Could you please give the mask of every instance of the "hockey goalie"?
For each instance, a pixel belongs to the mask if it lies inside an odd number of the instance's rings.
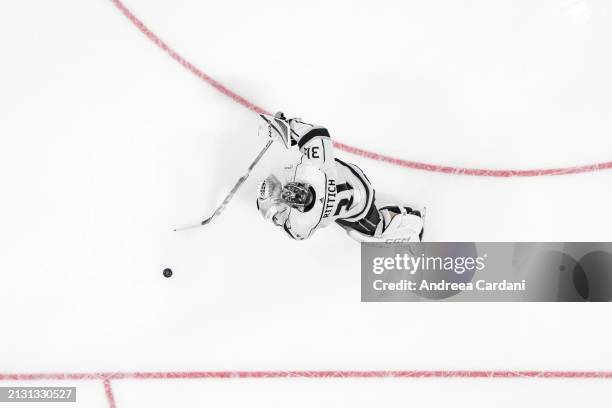
[[[361,169],[355,165],[335,158],[333,147],[328,130],[324,127],[307,123],[298,118],[288,119],[280,112],[273,116],[261,115],[267,123],[270,137],[281,140],[287,148],[297,147],[302,155],[299,162],[291,166],[286,167],[284,180],[280,180],[274,175],[267,176],[258,186],[256,204],[263,217],[283,229],[292,239],[301,240],[309,238],[318,229],[336,223],[346,230],[349,236],[360,242],[415,242],[421,240],[423,231],[423,220],[422,211],[416,211],[404,205],[387,206],[377,209],[375,201],[375,192],[368,179]]]

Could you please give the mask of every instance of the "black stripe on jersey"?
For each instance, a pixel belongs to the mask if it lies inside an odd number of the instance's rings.
[[[357,221],[352,222],[338,219],[334,222],[346,228],[353,229],[363,234],[371,236],[375,234],[377,227],[380,222],[380,216],[378,211],[376,207],[373,203],[367,215],[363,218]]]
[[[323,142],[324,141],[321,141],[321,145],[323,152],[323,162],[324,164],[326,160],[325,145]]]
[[[366,203],[363,210],[357,214],[353,216],[349,217],[352,219],[360,219],[357,217],[360,217],[367,209],[368,211],[370,200],[370,189],[368,188],[368,184],[366,184],[361,176],[350,166],[348,164],[337,158],[335,160],[339,163],[343,165],[351,171],[363,185],[366,192]]]
[[[328,191],[327,186],[328,180],[327,175],[324,171],[323,173],[325,176],[325,192],[323,204],[319,221],[317,223],[309,232],[309,237],[312,233],[312,231],[316,229],[322,221],[323,215],[325,212],[325,204],[327,203]]]
[[[353,166],[360,170],[363,175],[367,181],[371,183],[369,179],[363,170],[358,166],[354,164],[351,165]]]
[[[314,128],[316,129],[312,129],[303,136],[302,136],[298,142],[298,148],[301,148],[300,149],[307,143],[311,140],[316,137],[326,137],[330,138],[329,131],[325,128]]]
[[[353,187],[347,182],[340,184],[337,185],[337,193],[341,193],[341,192],[349,190],[353,190]]]

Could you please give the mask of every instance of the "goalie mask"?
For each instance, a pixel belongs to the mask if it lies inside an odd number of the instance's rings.
[[[309,184],[300,182],[289,182],[282,188],[281,195],[282,201],[291,207],[296,209],[301,212],[307,211],[314,201],[314,189]]]
[[[270,175],[257,186],[257,205],[258,209],[266,220],[270,220],[276,225],[280,226],[284,225],[292,208],[302,212],[306,211],[311,207],[314,200],[314,190],[308,183],[294,182],[290,182],[283,186],[279,180],[274,175]]]
[[[265,219],[271,221],[278,226],[283,226],[288,217],[289,211],[289,207],[286,203],[282,202],[281,196],[282,188],[282,184],[274,175],[270,175],[260,183],[257,185],[257,208]]]

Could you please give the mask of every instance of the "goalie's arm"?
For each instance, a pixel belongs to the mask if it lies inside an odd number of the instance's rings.
[[[302,155],[303,159],[308,160],[318,168],[326,172],[330,166],[334,166],[334,156],[333,147],[329,132],[325,127],[309,124],[296,119],[291,119],[291,128],[293,141],[296,143]]]

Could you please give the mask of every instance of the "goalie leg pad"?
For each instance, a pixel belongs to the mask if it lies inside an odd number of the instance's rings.
[[[347,229],[347,234],[352,238],[360,242],[420,242],[422,234],[424,222],[420,211],[414,211],[409,207],[396,206],[384,207],[379,211],[380,215],[380,220],[373,235],[369,235],[357,229]]]

